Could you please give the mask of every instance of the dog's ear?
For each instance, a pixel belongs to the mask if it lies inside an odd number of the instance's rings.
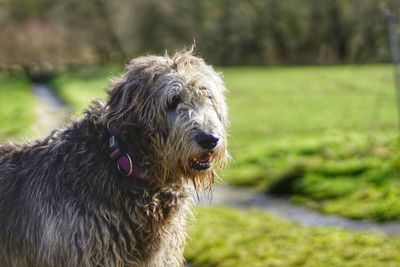
[[[106,118],[107,124],[114,123],[121,127],[127,124],[134,124],[139,122],[139,116],[144,107],[147,89],[146,87],[152,85],[151,81],[153,78],[144,66],[137,66],[138,64],[131,63],[129,66],[127,71],[119,78],[112,81],[108,90],[107,90],[109,97],[107,104]]]
[[[107,118],[108,124],[112,123],[120,125],[126,115],[126,112],[130,109],[133,90],[129,90],[128,87],[131,87],[127,80],[123,77],[116,80],[113,80],[111,86],[107,91],[109,98],[107,104]]]
[[[156,56],[138,57],[130,62],[125,73],[120,78],[113,81],[108,91],[109,97],[105,119],[107,124],[114,123],[121,127],[134,124],[138,125],[142,127],[149,126],[154,122],[153,118],[157,109],[154,107],[160,104],[155,102],[156,98],[154,94],[158,91],[154,87],[155,82],[162,76],[169,72],[171,67],[172,62],[169,62],[167,58]]]

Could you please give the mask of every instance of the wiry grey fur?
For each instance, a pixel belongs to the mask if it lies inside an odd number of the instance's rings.
[[[17,267],[113,266],[183,266],[186,220],[190,212],[194,188],[209,187],[213,184],[215,169],[223,166],[227,158],[225,129],[227,121],[227,110],[223,94],[226,89],[219,75],[201,59],[186,52],[170,57],[147,56],[135,59],[129,64],[125,73],[111,84],[107,103],[95,102],[86,112],[85,117],[63,130],[54,132],[44,140],[20,145],[9,142],[0,146],[0,266]],[[130,152],[136,165],[141,166],[150,183],[120,174],[115,163],[109,158],[108,143],[110,125],[115,125],[126,150]],[[195,142],[195,137],[199,132],[212,133],[220,138],[218,145],[211,152],[211,168],[201,171],[191,168],[190,162],[205,151]],[[177,94],[181,97],[176,106],[171,108],[171,102]]]

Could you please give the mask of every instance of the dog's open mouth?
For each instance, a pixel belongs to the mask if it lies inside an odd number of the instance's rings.
[[[197,156],[196,156],[191,159],[190,160],[190,168],[194,169],[195,170],[206,170],[210,168],[211,166],[212,157],[212,153],[208,152]]]

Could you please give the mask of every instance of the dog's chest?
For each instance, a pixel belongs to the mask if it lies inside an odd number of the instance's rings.
[[[105,251],[98,251],[106,263],[110,258],[117,262],[121,261],[121,266],[136,266],[134,262],[146,262],[146,266],[181,266],[186,232],[186,220],[190,212],[190,199],[177,197],[164,197],[142,198],[142,202],[138,201],[133,205],[128,205],[128,203],[121,208],[118,213],[110,214],[110,218],[106,235],[110,237],[107,246],[114,249],[110,250],[104,254]],[[104,249],[104,240],[98,240],[103,242],[101,245]],[[98,234],[104,236],[104,232]]]

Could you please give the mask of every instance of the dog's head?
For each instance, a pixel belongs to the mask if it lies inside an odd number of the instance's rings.
[[[115,80],[109,91],[109,98],[105,115],[106,123],[113,123],[120,127],[123,141],[128,143],[139,156],[142,166],[148,174],[162,182],[177,183],[189,178],[197,185],[208,186],[214,181],[215,169],[223,167],[228,159],[226,125],[227,127],[227,108],[224,97],[225,87],[220,75],[200,58],[194,56],[189,52],[181,52],[172,57],[149,56],[137,58],[131,61],[125,73],[119,79]]]

